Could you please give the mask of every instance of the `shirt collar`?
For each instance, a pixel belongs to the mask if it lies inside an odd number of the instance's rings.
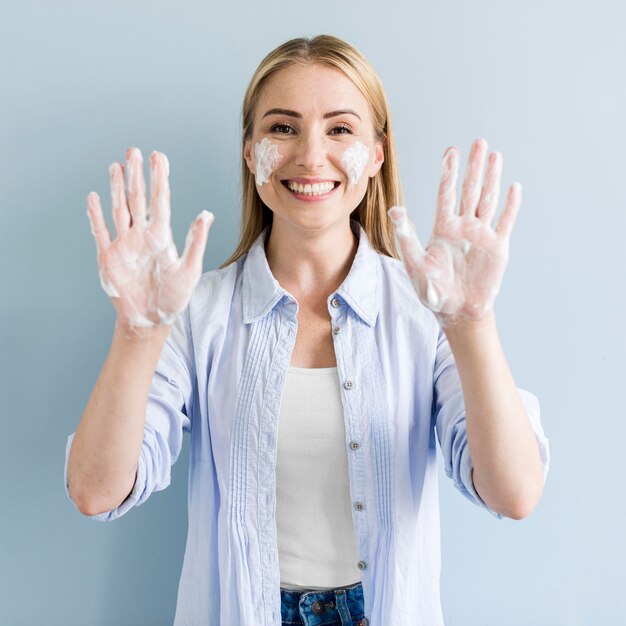
[[[381,292],[381,271],[378,253],[372,248],[365,231],[357,221],[351,219],[350,224],[353,232],[359,236],[359,244],[350,271],[336,292],[368,325],[374,326],[380,308]],[[270,229],[268,225],[253,243],[245,258],[243,268],[243,323],[250,323],[264,316],[284,297],[295,300],[291,294],[281,287],[271,272],[265,253],[265,241]]]

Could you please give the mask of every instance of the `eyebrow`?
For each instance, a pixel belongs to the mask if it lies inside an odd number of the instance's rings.
[[[293,110],[279,108],[272,108],[264,114],[262,119],[270,115],[283,115],[301,119],[303,115]],[[361,120],[360,116],[352,110],[348,109],[340,109],[324,114],[323,118],[327,119],[341,115],[346,114],[350,114],[356,116],[360,120]]]

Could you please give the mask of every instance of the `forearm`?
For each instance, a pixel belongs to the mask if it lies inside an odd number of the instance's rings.
[[[76,431],[68,463],[68,479],[70,495],[82,513],[91,515],[109,510],[119,505],[132,490],[143,438],[147,398],[155,368],[170,328],[170,326],[146,329],[132,338],[116,329],[109,353]]]
[[[480,496],[491,509],[508,517],[519,519],[526,516],[538,502],[543,488],[542,469],[538,445],[527,414],[500,344],[494,315],[493,311],[480,321],[458,323],[444,329],[455,358],[462,386],[466,412],[467,439],[473,464],[473,483]]]

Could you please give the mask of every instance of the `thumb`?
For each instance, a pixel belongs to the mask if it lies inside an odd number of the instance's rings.
[[[183,268],[187,272],[197,271],[201,266],[208,236],[208,232],[214,220],[214,215],[204,209],[191,224],[186,237],[184,250],[181,259]]]
[[[396,244],[399,253],[409,273],[417,269],[424,254],[424,249],[417,235],[415,227],[408,215],[405,207],[401,206],[393,206],[387,213],[393,224]]]

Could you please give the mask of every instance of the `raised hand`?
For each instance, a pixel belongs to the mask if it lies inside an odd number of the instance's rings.
[[[521,202],[521,187],[517,182],[509,188],[504,209],[495,228],[491,225],[498,203],[503,158],[496,152],[490,154],[483,187],[482,176],[487,150],[487,142],[480,138],[473,143],[463,184],[459,215],[456,211],[456,202],[459,150],[455,147],[449,148],[444,154],[434,230],[425,251],[420,243],[413,223],[408,217],[404,207],[392,207],[387,213],[394,224],[396,240],[401,257],[419,298],[436,316],[442,326],[449,326],[460,321],[482,319],[491,308],[498,292],[508,259],[509,239]]]
[[[170,325],[188,304],[192,292],[202,272],[202,260],[210,227],[214,219],[213,213],[202,211],[190,226],[186,239],[184,251],[180,259],[173,241],[170,220],[169,164],[165,154],[153,152],[150,158],[150,204],[147,208],[142,155],[138,148],[130,148],[126,153],[128,192],[125,187],[124,169],[121,163],[114,163],[109,167],[113,218],[117,236],[113,242],[103,217],[99,196],[93,191],[87,198],[88,214],[97,249],[100,280],[103,288],[112,301],[117,313],[117,323],[125,332],[138,333],[141,328]]]

